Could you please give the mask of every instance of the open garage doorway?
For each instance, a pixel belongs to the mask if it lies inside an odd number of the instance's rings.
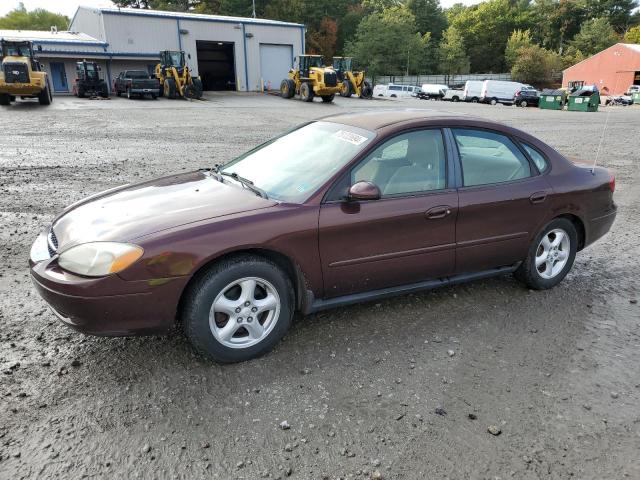
[[[218,90],[236,90],[236,76],[234,48],[234,43],[230,42],[202,41],[196,41],[198,71],[203,83],[203,88],[205,91]]]

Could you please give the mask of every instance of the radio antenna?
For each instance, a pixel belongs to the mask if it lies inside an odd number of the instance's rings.
[[[595,168],[597,164],[603,145],[611,111],[610,104],[605,118],[602,132],[598,146],[596,151],[596,155],[591,169],[591,173],[595,175]],[[619,58],[616,63],[614,88],[612,93],[615,95],[617,88],[619,78],[618,74],[619,60],[622,54],[620,50],[616,50],[613,55]]]

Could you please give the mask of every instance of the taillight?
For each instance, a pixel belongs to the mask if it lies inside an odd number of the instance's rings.
[[[615,191],[615,176],[614,174],[610,172],[609,182],[609,186],[612,193],[616,192]]]
[[[518,96],[522,93],[520,91],[516,91],[515,96]]]

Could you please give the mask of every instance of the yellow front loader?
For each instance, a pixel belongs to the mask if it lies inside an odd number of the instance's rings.
[[[333,57],[333,67],[338,76],[338,80],[342,87],[340,95],[344,97],[350,97],[355,94],[361,98],[368,99],[372,98],[373,94],[373,90],[368,81],[365,80],[365,71],[352,71],[352,65],[353,61],[351,57]]]
[[[8,106],[19,97],[23,99],[36,97],[41,105],[50,105],[52,101],[52,94],[48,74],[43,69],[40,63],[34,55],[32,42],[26,41],[14,41],[2,39],[0,43],[0,49],[2,57],[2,68],[0,72],[0,105]]]
[[[322,56],[318,55],[300,55],[298,58],[298,68],[293,68],[289,71],[288,77],[281,82],[280,93],[282,98],[292,98],[298,93],[304,102],[312,102],[315,96],[320,96],[323,102],[328,103],[332,102],[336,94],[340,94],[342,87],[337,78],[337,75],[333,68],[324,66]]]
[[[160,95],[171,99],[180,98],[200,99],[203,94],[203,88],[201,79],[192,75],[190,69],[186,64],[184,51],[162,51],[160,54],[160,63],[156,65],[155,74],[160,83]]]

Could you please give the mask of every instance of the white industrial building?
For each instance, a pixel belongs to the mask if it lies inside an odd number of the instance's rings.
[[[73,18],[68,32],[0,31],[0,38],[32,40],[39,58],[51,76],[55,94],[71,93],[75,76],[75,62],[84,59],[97,61],[101,66],[105,80],[111,86],[114,78],[122,71],[128,69],[144,69],[151,72],[158,62],[158,52],[164,50],[184,50],[188,66],[197,74],[201,76],[205,90],[259,91],[268,88],[277,89],[293,63],[295,57],[304,52],[305,25],[270,20],[136,9],[96,8],[80,6]]]

